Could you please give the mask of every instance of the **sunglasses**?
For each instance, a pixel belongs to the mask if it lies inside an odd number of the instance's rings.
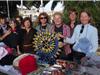
[[[40,19],[47,19],[47,17],[40,17]]]

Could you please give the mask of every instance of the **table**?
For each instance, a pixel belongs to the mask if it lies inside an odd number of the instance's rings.
[[[82,62],[82,64],[78,65],[79,66],[73,69],[61,69],[64,71],[64,75],[100,75],[100,56],[97,56],[93,57],[89,59]],[[46,66],[44,67],[40,65],[39,69],[36,71],[29,74],[30,75],[44,75],[40,73],[43,73],[44,70],[48,68],[50,68],[50,66]]]

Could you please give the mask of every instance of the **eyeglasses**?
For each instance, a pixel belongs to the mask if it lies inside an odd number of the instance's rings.
[[[47,19],[47,17],[40,17],[40,19]]]

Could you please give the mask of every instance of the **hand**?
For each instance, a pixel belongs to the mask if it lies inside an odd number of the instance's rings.
[[[19,49],[19,46],[17,46],[17,54],[20,55],[22,54]]]
[[[9,35],[11,32],[10,28],[5,34],[5,35]]]
[[[64,41],[65,44],[66,42],[66,38],[68,37],[64,38],[63,42]]]
[[[19,55],[23,54],[18,50],[17,49],[17,54]]]
[[[4,35],[0,37],[0,40],[2,40],[8,36],[11,32],[11,29],[9,29]]]
[[[81,59],[81,64],[84,64],[86,62],[88,62],[86,61],[90,59],[88,57],[84,57],[82,58]]]
[[[61,48],[65,45],[61,42],[59,42],[58,46]]]
[[[58,35],[60,38],[64,38],[64,36],[62,34],[58,33]]]
[[[88,59],[86,57],[82,57],[81,60],[82,61],[86,61]]]

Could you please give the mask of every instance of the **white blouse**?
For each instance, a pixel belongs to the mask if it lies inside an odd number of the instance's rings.
[[[89,50],[86,54],[87,56],[91,56],[91,55],[95,54],[98,47],[98,33],[97,29],[93,26],[89,24],[84,25],[84,28],[82,33],[80,33],[81,28],[82,24],[80,24],[75,27],[74,32],[71,38],[66,37],[64,40],[65,43],[73,44],[76,45],[78,43],[79,39],[86,37],[91,43],[92,45],[92,49]],[[76,50],[80,52],[82,51],[80,50]],[[76,44],[74,44],[74,43],[75,43]]]

